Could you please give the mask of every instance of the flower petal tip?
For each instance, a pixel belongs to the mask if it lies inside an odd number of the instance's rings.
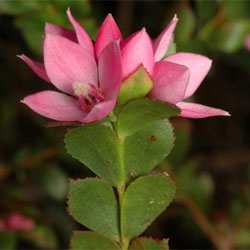
[[[172,20],[176,22],[179,21],[179,17],[178,19],[177,14],[175,14]]]
[[[23,55],[24,54],[20,55],[15,55],[19,58],[22,59]]]
[[[223,115],[226,116],[231,117],[231,114],[228,112],[226,111],[225,110]]]
[[[110,13],[108,13],[107,17],[110,18],[114,19],[113,18],[113,15]]]

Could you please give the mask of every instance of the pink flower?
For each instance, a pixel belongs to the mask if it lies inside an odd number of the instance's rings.
[[[34,221],[31,218],[22,216],[19,212],[12,212],[7,215],[2,222],[2,228],[0,228],[0,229],[4,230],[13,231],[29,231],[33,229],[35,224],[34,225]]]
[[[103,33],[103,29],[100,30],[96,40],[95,47],[86,32],[73,17],[68,9],[67,14],[75,32],[53,24],[46,23],[45,30],[45,36],[43,42],[43,48],[44,64],[36,62],[23,55],[19,57],[27,63],[36,74],[47,82],[51,82],[53,85],[64,93],[49,90],[36,93],[25,97],[22,102],[38,113],[46,117],[59,121],[79,121],[83,123],[90,123],[104,118],[111,112],[115,105],[117,96],[120,88],[122,77],[121,58],[118,39],[122,40],[120,32],[111,15],[107,17],[102,26],[109,26],[110,33]]]
[[[123,79],[134,73],[137,69],[139,65],[143,65],[151,77],[154,85],[149,95],[150,97],[170,103],[174,104],[180,108],[181,112],[180,116],[192,118],[201,118],[220,115],[229,116],[228,112],[198,104],[185,102],[183,100],[193,95],[207,74],[211,66],[212,61],[208,58],[201,55],[189,53],[176,53],[162,60],[167,50],[173,36],[173,32],[175,28],[178,19],[175,15],[170,23],[155,40],[153,44],[151,39],[144,28],[140,31],[133,34],[121,43],[121,50],[123,73]]]
[[[250,34],[248,34],[245,39],[245,47],[249,52],[250,50]]]

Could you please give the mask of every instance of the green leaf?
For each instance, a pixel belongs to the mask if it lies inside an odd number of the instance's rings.
[[[124,195],[122,203],[121,216],[121,232],[123,240],[131,239],[141,234],[154,220],[159,214],[163,212],[170,203],[174,197],[175,190],[175,186],[166,173],[149,176],[141,177],[137,179],[129,185]]]
[[[45,225],[38,225],[32,231],[28,232],[27,231],[28,237],[38,248],[43,249],[58,249],[58,244],[56,236],[54,232],[49,226]]]
[[[178,45],[180,44],[180,45],[184,44],[189,40],[190,40],[195,28],[195,22],[196,24],[195,16],[192,10],[188,7],[184,7],[178,12],[178,16],[179,20],[178,24],[175,30],[175,39]]]
[[[219,17],[213,19],[206,24],[198,34],[200,40],[202,40],[210,49],[222,51],[228,53],[232,53],[239,49],[243,46],[246,35],[250,32],[250,19],[234,20],[220,20]]]
[[[120,248],[115,241],[101,234],[95,232],[85,231],[74,231],[71,240],[71,250],[89,249],[94,249],[98,250],[102,249],[111,250],[119,250]]]
[[[37,53],[41,54],[42,52],[42,38],[44,35],[44,27],[46,22],[53,23],[64,26],[64,21],[65,21],[67,17],[61,13],[57,11],[52,8],[46,8],[48,9],[44,10],[33,11],[26,15],[22,16],[21,16],[15,20],[15,26],[21,30],[25,40],[31,48],[33,50]]]
[[[109,235],[115,238],[119,238],[119,231],[118,210],[117,203],[115,195],[111,186],[104,181],[100,179],[87,179],[83,180],[74,180],[70,182],[69,193],[69,198],[68,202],[70,214],[74,217],[75,220],[92,230]]]
[[[171,55],[176,53],[176,43],[174,41],[173,35],[170,41],[170,43],[168,47],[167,51],[161,60],[163,60],[167,57]]]
[[[14,15],[22,14],[24,12],[33,11],[39,8],[40,6],[40,2],[43,2],[41,1],[28,1],[10,0],[1,0],[0,3],[0,11],[3,13]]]
[[[244,46],[244,40],[247,34],[250,33],[250,20],[240,20],[238,21],[228,22],[215,32],[212,33],[210,38],[212,42],[214,43],[210,44],[212,48],[223,51],[229,53],[235,52],[237,50]]]
[[[216,12],[217,7],[216,5],[216,1],[214,0],[207,1],[201,0],[196,0],[195,3],[197,11],[198,16],[202,21],[206,21],[212,18],[213,16]]]
[[[221,8],[225,16],[230,19],[245,19],[250,18],[250,1],[244,1],[232,0],[229,0],[225,1],[220,1]]]
[[[119,185],[121,182],[121,168],[120,170],[121,163],[120,148],[120,144],[119,140],[112,130],[108,127],[103,125],[84,125],[79,128],[73,129],[68,132],[65,137],[65,142],[68,153],[70,154],[84,164],[99,176],[103,178],[107,181],[112,185]]]
[[[161,162],[170,152],[174,145],[174,140],[175,140],[172,127],[169,121],[167,119],[161,120],[154,123],[140,131],[126,138],[124,147],[125,175],[128,177],[135,177],[147,174],[151,170]]]
[[[118,95],[117,101],[117,105],[119,105],[119,106],[124,104],[130,100],[138,98],[145,97],[153,87],[153,83],[149,75],[143,66],[140,66],[137,71],[130,76],[122,83],[120,91]]]
[[[176,178],[180,188],[179,187],[178,191],[176,195],[176,199],[182,201],[186,196],[191,197],[197,206],[206,214],[210,214],[211,206],[212,199],[214,191],[214,184],[210,175],[206,173],[198,173],[198,164],[197,160],[192,160],[181,166],[176,172]],[[195,178],[195,182],[193,181]]]
[[[82,1],[53,1],[53,5],[55,6],[55,9],[59,9],[59,10],[64,12],[66,11],[69,6],[71,11],[71,12],[74,17],[79,21],[78,19],[87,15],[91,14],[91,5],[89,1],[84,0]]]
[[[168,156],[167,161],[171,163],[171,165],[173,165],[175,166],[179,164],[183,161],[184,161],[186,156],[187,156],[190,149],[191,143],[191,136],[189,131],[183,127],[184,128],[175,129],[175,135],[176,139],[175,142],[175,146],[171,152],[172,153]]]
[[[155,122],[156,121],[173,116],[175,116],[181,112],[176,106],[157,100],[143,99],[139,99],[130,102],[123,107],[120,112],[118,116],[117,127],[119,137],[127,137]]]
[[[66,196],[68,188],[68,183],[66,174],[59,168],[55,166],[49,166],[48,168],[44,169],[43,168],[43,173],[39,176],[40,178],[41,183],[43,187],[50,196],[57,200],[63,200]]]
[[[152,249],[159,250],[169,250],[168,244],[168,240],[166,239],[161,240],[157,240],[150,238],[141,237],[133,240],[129,248],[129,250],[154,250]]]

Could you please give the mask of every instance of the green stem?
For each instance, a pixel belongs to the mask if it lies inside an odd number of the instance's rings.
[[[119,200],[119,204],[120,216],[120,245],[122,250],[128,250],[129,244],[129,240],[126,240],[122,238],[121,229],[121,220],[122,204],[125,191],[125,185],[125,184],[118,187],[117,188]]]
[[[126,240],[122,238],[121,227],[121,222],[122,206],[124,195],[124,194],[126,190],[126,178],[125,174],[124,155],[124,142],[125,138],[123,137],[119,137],[117,129],[117,124],[116,119],[113,123],[114,125],[114,129],[116,134],[119,139],[119,147],[120,159],[121,167],[120,165],[121,171],[121,182],[119,186],[117,186],[117,189],[119,201],[119,206],[120,224],[120,245],[122,250],[128,250],[130,240]]]

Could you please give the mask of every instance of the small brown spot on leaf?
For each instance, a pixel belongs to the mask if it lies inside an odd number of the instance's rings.
[[[151,141],[155,141],[157,138],[156,136],[152,135],[150,138]]]

